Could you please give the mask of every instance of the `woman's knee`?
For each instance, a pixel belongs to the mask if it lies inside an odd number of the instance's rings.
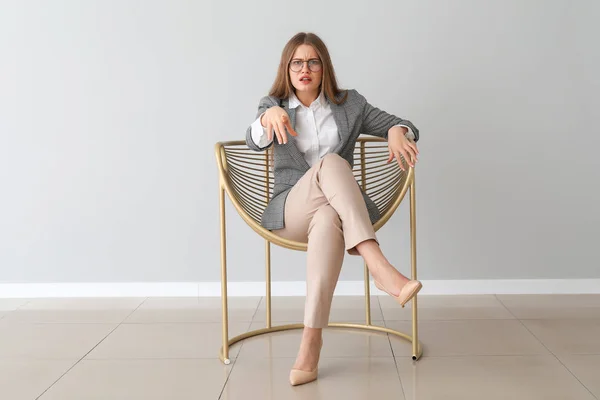
[[[313,217],[309,226],[309,234],[314,227],[317,226],[321,228],[330,229],[332,228],[341,231],[342,224],[339,216],[337,212],[332,206],[328,205],[323,205],[316,211]]]

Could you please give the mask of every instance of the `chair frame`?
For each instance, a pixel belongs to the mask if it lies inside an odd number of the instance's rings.
[[[230,364],[229,349],[234,344],[251,337],[274,332],[304,328],[303,323],[272,326],[271,317],[271,243],[292,250],[307,251],[307,243],[298,242],[281,238],[263,227],[245,212],[233,193],[232,185],[228,175],[227,160],[224,147],[245,145],[245,141],[218,142],[215,146],[215,152],[219,174],[221,278],[222,320],[222,346],[219,352],[219,358],[226,365]],[[265,239],[266,293],[266,327],[250,331],[229,339],[227,279],[226,225],[225,204],[225,197],[226,193],[241,217],[253,230]],[[372,324],[370,304],[370,280],[368,268],[365,262],[364,270],[365,310],[365,324],[349,323],[329,323],[327,328],[346,328],[387,333],[404,339],[412,343],[412,360],[417,360],[422,356],[423,350],[422,344],[418,339],[418,320],[417,295],[412,300],[412,335],[384,327]],[[411,255],[411,279],[417,279],[416,256],[416,216],[415,175],[414,168],[409,166],[406,179],[397,197],[392,205],[373,226],[377,232],[391,217],[403,199],[408,190],[410,193],[410,233]],[[369,142],[387,142],[383,139],[372,137],[358,137],[357,142],[361,149],[362,186],[365,190],[365,144]],[[265,178],[267,183],[265,195],[268,202],[269,197],[269,158],[272,153],[270,149],[265,154]]]

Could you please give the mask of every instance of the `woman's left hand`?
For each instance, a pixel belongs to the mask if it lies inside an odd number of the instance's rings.
[[[416,143],[406,138],[407,128],[400,126],[395,126],[388,131],[388,140],[389,156],[387,163],[391,162],[395,157],[402,171],[406,171],[402,161],[400,154],[409,165],[414,168],[415,163],[418,161],[417,157],[419,153]]]

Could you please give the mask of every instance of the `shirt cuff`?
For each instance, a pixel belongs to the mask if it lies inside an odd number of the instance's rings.
[[[402,124],[398,124],[400,125],[396,125],[394,126],[399,126],[407,128],[408,131],[405,135],[406,138],[413,141],[415,140],[415,136],[414,133],[410,127]]]
[[[263,112],[251,126],[251,134],[253,142],[260,148],[265,148],[271,144],[272,140],[269,140],[266,132],[266,128],[263,127],[260,121],[264,114]]]

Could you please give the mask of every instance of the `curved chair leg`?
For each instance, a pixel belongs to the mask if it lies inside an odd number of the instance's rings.
[[[416,349],[413,355],[413,360],[416,360],[421,357],[423,348],[421,343],[417,341],[412,337],[404,333],[385,327],[374,325],[357,324],[349,323],[330,323],[327,328],[346,328],[385,333],[393,335],[409,341],[413,343],[413,349]],[[292,324],[276,326],[272,326],[269,328],[258,329],[244,333],[233,338],[228,342],[228,346],[231,346],[243,340],[248,338],[270,333],[289,330],[300,329],[304,329],[304,324],[299,323],[295,324]]]
[[[271,328],[271,262],[270,241],[265,240],[265,253],[266,275],[266,327],[267,329]]]
[[[220,191],[220,209],[221,259],[221,288],[222,310],[222,337],[223,345],[220,354],[220,358],[223,363],[227,365],[231,362],[229,358],[229,350],[230,342],[228,336],[228,326],[227,281],[226,254],[226,231],[225,208],[225,191],[221,186]]]

